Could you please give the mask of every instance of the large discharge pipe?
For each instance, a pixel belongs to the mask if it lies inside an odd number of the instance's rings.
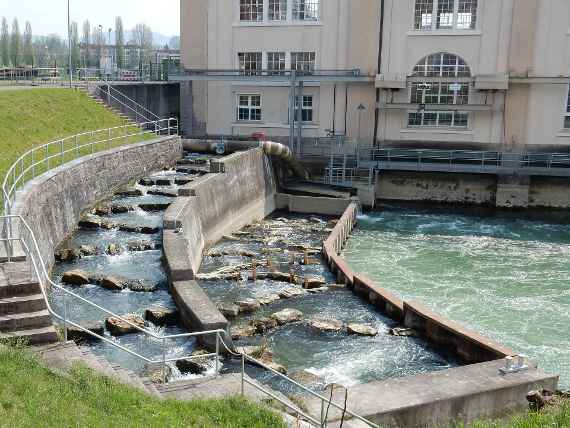
[[[253,148],[261,147],[267,155],[277,157],[285,162],[291,171],[297,176],[306,180],[309,180],[309,173],[295,157],[291,150],[283,144],[269,141],[224,141],[223,145],[224,153],[228,154],[233,152],[247,150]],[[192,140],[183,140],[183,147],[185,151],[204,153],[218,153],[220,146],[220,142],[214,141]]]

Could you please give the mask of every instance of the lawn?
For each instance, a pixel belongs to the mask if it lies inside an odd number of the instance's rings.
[[[3,181],[6,172],[16,159],[30,148],[79,133],[124,125],[124,120],[88,97],[84,92],[73,89],[50,88],[48,89],[0,89],[0,177]],[[82,155],[90,153],[90,148],[75,149],[76,144],[82,145],[90,141],[98,141],[108,138],[108,132],[84,136],[77,141],[71,140],[65,142],[64,150],[69,152],[62,158],[56,155],[61,149],[61,145],[55,145],[47,151],[36,153],[34,162],[42,161],[46,157],[52,157],[49,167],[53,168],[61,163],[72,159],[78,154]],[[126,133],[131,134],[140,131],[135,127],[113,131],[112,136],[118,138],[110,145],[105,143],[94,146],[96,151],[149,138],[149,136],[123,137]],[[31,178],[32,174],[39,174],[47,170],[47,162],[30,171],[26,178]],[[31,165],[32,158],[28,158],[24,165],[24,169]]]
[[[210,400],[187,402],[169,400],[160,401],[138,391],[114,382],[83,367],[74,368],[69,375],[55,373],[42,366],[40,362],[23,347],[0,347],[0,427],[66,427],[75,426],[104,427],[140,427],[259,428],[286,428],[281,418],[267,409],[241,398],[234,397],[223,400]]]

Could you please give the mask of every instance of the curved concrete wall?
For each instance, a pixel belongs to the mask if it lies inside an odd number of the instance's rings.
[[[179,136],[163,137],[86,156],[65,164],[46,173],[27,183],[17,195],[14,207],[13,214],[23,216],[36,235],[42,256],[48,268],[52,268],[54,261],[54,250],[76,227],[81,215],[99,201],[111,196],[115,190],[131,181],[168,166],[173,166],[182,155],[182,148]]]

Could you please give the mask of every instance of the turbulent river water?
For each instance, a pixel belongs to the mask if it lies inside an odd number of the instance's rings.
[[[570,389],[570,225],[565,225],[500,217],[482,217],[440,213],[418,210],[388,208],[381,212],[361,216],[344,252],[346,259],[355,270],[365,273],[379,284],[404,298],[420,302],[440,313],[535,359],[545,371],[561,374],[561,388]]]

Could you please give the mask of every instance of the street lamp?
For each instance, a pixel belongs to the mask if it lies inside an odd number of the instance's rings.
[[[68,44],[69,56],[68,58],[69,62],[68,67],[69,65],[69,79],[70,87],[72,87],[73,81],[72,59],[71,33],[70,14],[70,0],[68,0],[67,5],[67,15],[68,37]]]
[[[361,120],[362,112],[366,110],[366,107],[361,103],[357,106],[358,116],[358,140],[360,143],[361,135]]]

